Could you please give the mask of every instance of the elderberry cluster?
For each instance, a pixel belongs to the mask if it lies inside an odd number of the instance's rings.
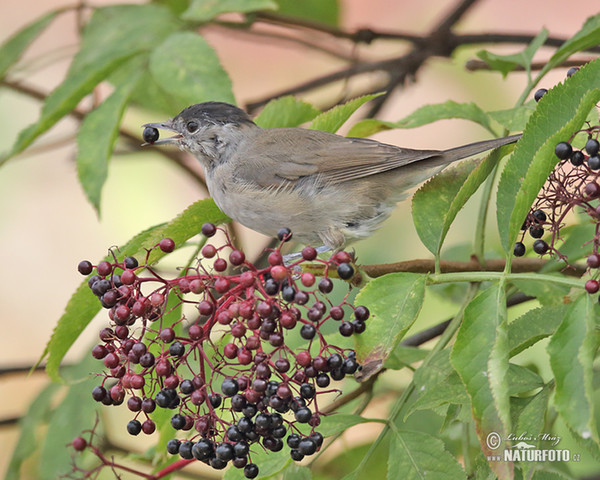
[[[107,369],[100,384],[91,391],[94,399],[107,405],[118,405],[125,402],[134,417],[126,426],[131,435],[154,433],[156,426],[150,415],[158,408],[172,410],[171,427],[182,434],[168,442],[167,451],[184,459],[197,459],[217,469],[225,468],[230,462],[249,478],[257,477],[260,468],[252,462],[253,448],[280,451],[287,443],[291,458],[298,461],[320,449],[324,437],[314,429],[320,425],[319,399],[323,394],[339,391],[330,384],[355,373],[359,367],[353,350],[336,346],[325,338],[321,330],[325,322],[338,322],[338,331],[343,336],[363,333],[370,315],[367,307],[350,304],[347,291],[342,302],[335,304],[327,297],[334,288],[333,276],[348,280],[355,275],[351,254],[341,251],[326,260],[318,260],[315,248],[304,247],[301,259],[289,265],[284,264],[280,250],[282,243],[292,238],[289,230],[281,229],[281,246],[268,254],[268,267],[259,268],[247,261],[243,252],[234,248],[228,237],[224,246],[204,245],[196,266],[186,268],[181,276],[169,280],[156,273],[148,261],[150,250],[142,264],[132,257],[101,262],[95,267],[85,260],[79,264],[80,274],[91,275],[88,285],[107,311],[112,324],[100,332],[100,343],[92,349],[92,355],[103,362]],[[306,345],[292,350],[286,342],[296,329]],[[314,274],[301,268],[308,262],[321,266],[323,274],[318,281]],[[173,240],[163,239],[156,247],[166,252],[174,251]],[[204,224],[201,233],[211,238],[218,230],[213,224]],[[193,321],[189,321],[185,312],[172,319],[180,306],[195,312]]]

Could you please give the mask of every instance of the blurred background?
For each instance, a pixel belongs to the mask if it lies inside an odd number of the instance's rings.
[[[75,267],[82,258],[94,262],[106,254],[108,247],[121,244],[146,227],[169,220],[204,194],[195,183],[151,149],[113,157],[104,191],[100,219],[87,201],[77,180],[74,161],[77,122],[66,118],[43,137],[41,143],[56,142],[57,148],[38,150],[34,148],[11,160],[0,169],[0,268],[2,283],[0,290],[0,314],[4,333],[0,337],[0,367],[31,366],[37,361],[69,297],[82,280]],[[342,60],[290,43],[264,39],[211,26],[201,32],[218,53],[222,63],[232,79],[236,97],[240,106],[344,66]],[[422,105],[447,101],[475,102],[485,110],[511,108],[525,85],[525,75],[517,72],[504,81],[497,73],[467,72],[462,67],[477,49],[460,49],[453,59],[431,59],[420,72],[415,81],[396,93],[378,117],[395,122]],[[567,3],[555,0],[487,0],[479,2],[462,20],[455,31],[465,33],[503,32],[536,34],[545,26],[552,36],[567,38],[580,28],[587,17],[597,12],[597,4],[589,0],[573,0]],[[457,2],[444,0],[341,0],[341,27],[349,31],[362,28],[424,34]],[[74,12],[59,16],[26,53],[17,77],[47,93],[60,83],[77,48],[77,26]],[[409,201],[404,201],[377,235],[354,245],[361,263],[378,263],[430,257],[412,227]],[[482,128],[466,121],[442,121],[419,129],[389,131],[376,135],[377,140],[409,147],[440,149],[487,138],[490,134]],[[3,148],[8,149],[20,130],[37,119],[41,103],[0,85],[0,128]],[[43,374],[30,375],[3,376],[0,386],[0,419],[19,417],[46,381]],[[20,2],[3,2],[0,6],[0,42],[49,10],[66,5],[60,0],[27,0]],[[471,219],[479,204],[474,199],[460,215],[449,234],[447,245],[462,246],[472,241]],[[394,41],[377,41],[357,52],[366,58],[379,59],[401,54],[408,46]],[[106,320],[102,312],[67,357],[68,362],[82,357]],[[0,428],[0,472],[4,471],[18,434],[17,427]],[[426,303],[418,329],[446,318],[445,303],[438,300],[434,306]],[[319,106],[325,100],[343,94],[343,83],[312,92],[302,98]],[[248,253],[260,251],[268,240],[245,230],[242,239]],[[133,130],[143,123],[164,120],[137,115],[128,114],[124,123]],[[547,75],[543,87],[547,88],[564,79],[566,68]],[[525,46],[493,46],[495,53],[514,53]],[[336,47],[352,53],[352,44],[332,40]],[[551,50],[542,48],[536,59],[542,61],[551,55]],[[488,250],[498,249],[491,229]],[[102,5],[119,2],[102,0]]]

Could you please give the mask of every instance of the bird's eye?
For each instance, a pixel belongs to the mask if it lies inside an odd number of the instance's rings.
[[[189,133],[193,133],[197,131],[199,127],[198,123],[194,121],[191,121],[186,124],[186,129],[187,129]]]

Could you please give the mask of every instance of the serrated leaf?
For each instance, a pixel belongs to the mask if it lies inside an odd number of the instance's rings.
[[[522,67],[529,73],[531,70],[531,63],[536,52],[545,42],[548,36],[548,30],[543,29],[523,51],[516,54],[506,55],[497,55],[484,50],[477,52],[477,56],[482,60],[493,70],[501,72],[504,77],[518,66]]]
[[[508,395],[513,396],[520,394],[542,387],[544,384],[543,380],[539,375],[528,368],[510,363],[507,374],[508,378]]]
[[[506,327],[506,299],[502,286],[496,284],[476,296],[465,309],[464,318],[451,353],[451,362],[461,378],[471,399],[472,411],[478,437],[484,454],[489,457],[492,453],[486,441],[487,436],[494,432],[505,438],[510,431],[510,415],[508,374],[508,351]],[[491,462],[490,466],[500,479],[512,478],[512,463],[499,462]]]
[[[181,16],[185,20],[204,23],[209,21],[222,14],[231,12],[246,13],[264,10],[274,10],[278,8],[277,2],[271,0],[193,0],[188,8]]]
[[[221,65],[216,53],[210,45],[200,35],[190,32],[177,32],[168,37],[165,41],[152,52],[150,59],[150,71],[159,86],[167,92],[188,105],[209,101],[221,101],[234,104],[235,102],[230,78]]]
[[[570,287],[562,285],[559,285],[550,281],[546,282],[523,280],[517,280],[519,279],[510,282],[526,295],[529,296],[534,297],[543,305],[557,305],[563,303],[570,291]],[[563,276],[562,275],[556,274],[557,279]]]
[[[536,343],[540,340],[554,334],[554,333],[563,320],[569,307],[566,305],[556,305],[554,306],[546,306],[531,310],[509,323],[508,328],[508,340],[511,358]]]
[[[425,288],[425,276],[408,273],[393,273],[371,280],[358,294],[355,301],[357,305],[363,305],[370,309],[371,314],[365,332],[355,339],[357,360],[363,366],[359,380],[364,381],[381,369],[386,359],[394,349],[415,321],[423,303]]]
[[[318,430],[325,438],[342,432],[355,425],[370,422],[370,419],[361,417],[360,415],[336,413],[328,416],[322,417]]]
[[[254,118],[254,122],[263,128],[297,127],[304,123],[311,121],[321,113],[317,108],[308,103],[291,96],[286,96],[270,101],[258,115]]]
[[[521,106],[508,109],[489,112],[487,113],[493,120],[497,122],[509,131],[522,131],[525,127],[530,117],[535,110],[536,102],[533,100]]]
[[[550,356],[550,364],[555,377],[556,389],[554,400],[555,407],[567,425],[571,429],[579,436],[585,439],[590,439],[597,444],[599,440],[595,422],[593,376],[593,363],[595,354],[600,344],[600,333],[596,326],[598,319],[597,305],[593,305],[591,296],[584,294],[579,297],[570,307],[563,321],[550,340],[547,349]]]
[[[153,4],[143,5],[121,5],[96,9],[84,31],[80,50],[75,56],[64,81],[47,97],[42,109],[41,116],[37,123],[22,130],[10,153],[12,157],[26,148],[40,135],[49,129],[64,116],[76,107],[80,100],[92,91],[95,86],[129,59],[137,55],[141,55],[150,50],[170,33],[176,30],[180,25],[167,9]]]
[[[539,73],[537,78],[540,79],[548,72],[560,64],[574,53],[596,46],[600,43],[600,14],[588,18],[580,30],[566,41],[552,56]]]
[[[42,428],[47,420],[52,408],[52,401],[59,387],[57,384],[49,384],[38,394],[29,406],[19,422],[19,437],[15,447],[6,473],[5,480],[18,480],[22,478],[20,472],[21,467],[24,461],[30,457],[39,453],[41,440],[38,434],[39,429]]]
[[[546,442],[542,443],[538,436],[548,432],[543,432],[545,416],[548,406],[549,397],[552,390],[550,387],[546,386],[535,395],[524,398],[517,397],[511,398],[511,411],[513,414],[513,423],[515,432],[523,432],[537,440],[528,440],[528,443],[533,442],[538,448],[543,447],[547,448],[553,446],[552,443]],[[536,462],[521,462],[521,466],[524,480],[531,479],[537,467]]]
[[[426,478],[430,480],[466,480],[466,475],[456,459],[445,448],[443,441],[426,433],[409,431],[396,431],[392,436],[388,460],[388,480],[396,480],[400,471],[402,480],[422,480]]]
[[[100,215],[100,207],[101,191],[108,175],[108,163],[113,151],[114,145],[118,137],[121,120],[131,95],[139,83],[142,71],[139,59],[135,58],[126,68],[129,73],[124,79],[124,83],[118,84],[112,94],[98,107],[86,116],[82,123],[77,136],[78,150],[76,160],[79,179],[88,199]]]
[[[458,103],[450,100],[444,103],[429,105],[425,105],[397,122],[391,122],[374,119],[366,119],[356,123],[349,132],[348,136],[361,137],[365,137],[381,131],[397,128],[414,128],[441,120],[446,119],[463,119],[472,121],[480,125],[489,131],[495,136],[496,134],[493,130],[490,123],[490,116],[474,103]]]
[[[481,162],[465,161],[451,166],[432,178],[426,183],[414,194],[412,202],[412,211],[413,221],[418,234],[425,247],[435,255],[439,255],[442,246],[449,229],[456,216],[468,200],[485,180],[498,162],[499,153],[493,153]],[[439,207],[444,204],[444,208]]]
[[[303,18],[335,26],[339,25],[339,8],[337,0],[302,0],[302,3],[295,0],[275,0],[279,7],[278,12],[279,14],[291,17]]]
[[[553,151],[558,142],[568,140],[572,133],[581,127],[588,113],[600,99],[600,61],[596,60],[584,67],[575,75],[550,90],[539,103],[512,155],[507,162],[498,187],[497,200],[497,218],[499,231],[503,247],[509,256],[513,254],[513,246],[523,221],[538,193],[558,161]]]
[[[337,132],[339,129],[357,109],[367,102],[383,94],[381,93],[366,95],[351,100],[341,105],[336,106],[327,111],[320,114],[314,119],[309,128],[333,133]]]
[[[230,220],[217,208],[212,199],[197,201],[168,223],[149,228],[134,237],[119,249],[119,253],[124,256],[136,256],[144,259],[147,249],[153,247],[163,238],[168,237],[174,240],[177,248],[190,238],[199,233],[201,225],[206,222],[220,224]],[[60,362],[71,346],[100,309],[100,304],[87,285],[86,279],[73,294],[55,328],[40,361],[48,354],[46,370],[51,379],[58,382],[64,382],[59,373]],[[149,263],[155,262],[166,254],[155,248],[149,258]],[[108,255],[106,260],[113,260]]]
[[[7,72],[19,59],[27,48],[50,23],[56,16],[58,11],[54,10],[46,14],[22,28],[3,43],[0,47],[0,80],[2,80]]]
[[[288,449],[285,448],[277,452],[268,451],[264,449],[256,449],[256,451],[252,453],[252,463],[253,463],[259,466],[259,473],[257,479],[267,478],[280,472],[289,464],[292,462]],[[229,468],[225,473],[222,480],[246,480],[243,469],[234,468]]]

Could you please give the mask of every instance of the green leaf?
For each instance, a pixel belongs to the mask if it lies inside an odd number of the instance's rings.
[[[501,72],[504,77],[518,66],[523,67],[529,74],[531,71],[531,63],[536,52],[545,42],[548,36],[548,30],[543,29],[522,52],[516,54],[506,55],[497,55],[484,50],[477,52],[477,56],[485,62],[493,70]]]
[[[286,96],[270,101],[253,121],[263,128],[292,127],[297,127],[312,120],[321,113],[317,108],[308,103],[291,96]]]
[[[493,153],[482,161],[465,161],[451,166],[432,178],[426,183],[414,194],[412,202],[412,214],[415,227],[422,242],[434,255],[438,256],[449,229],[456,216],[468,200],[485,180],[499,160],[499,153]],[[439,207],[444,204],[444,208]]]
[[[508,340],[511,358],[536,343],[540,340],[554,334],[554,333],[563,320],[568,309],[567,305],[544,306],[536,309],[530,310],[518,318],[508,324]]]
[[[78,152],[76,158],[79,180],[89,200],[99,215],[100,207],[101,191],[108,174],[108,163],[113,151],[114,145],[118,137],[121,120],[131,95],[139,83],[142,71],[140,59],[136,58],[125,67],[129,74],[124,79],[124,83],[117,85],[113,93],[98,107],[84,118],[77,136]]]
[[[336,133],[339,129],[357,109],[367,102],[383,94],[381,93],[375,94],[365,95],[349,101],[342,105],[338,105],[319,115],[314,119],[309,128],[311,129],[325,131],[332,133]]]
[[[87,353],[76,366],[70,367],[65,372],[71,380],[85,378],[85,381],[78,381],[70,385],[65,396],[58,406],[53,410],[41,454],[40,461],[39,476],[40,480],[54,480],[70,472],[71,451],[64,447],[84,430],[92,428],[102,405],[90,400],[90,393],[94,386],[98,385],[98,378],[89,374],[98,366],[98,361]]]
[[[515,280],[510,282],[526,295],[534,297],[543,305],[557,305],[563,303],[568,297],[570,287],[562,285],[558,285],[550,281],[546,282],[523,280]],[[556,278],[562,278],[561,274],[555,274]]]
[[[511,411],[513,414],[513,423],[516,432],[523,433],[532,437],[532,440],[527,440],[527,443],[532,443],[539,448],[547,448],[552,446],[551,442],[543,442],[537,437],[549,432],[543,432],[545,423],[544,422],[548,404],[549,397],[552,390],[550,387],[546,386],[535,395],[525,398],[515,397],[511,398]],[[521,466],[523,470],[523,479],[530,479],[537,468],[536,462],[521,462]]]
[[[550,364],[556,380],[556,390],[554,398],[555,407],[569,428],[584,439],[590,439],[598,444],[598,433],[596,429],[594,408],[593,367],[594,356],[600,344],[600,333],[596,327],[598,319],[598,307],[593,305],[592,296],[584,294],[579,297],[570,307],[563,321],[550,340],[547,349],[550,356]]]
[[[0,80],[2,80],[7,72],[19,59],[27,48],[50,23],[56,16],[59,11],[54,10],[39,18],[21,29],[7,40],[0,46]]]
[[[146,249],[154,247],[162,238],[168,237],[174,240],[177,248],[181,246],[190,238],[199,233],[201,225],[206,222],[211,222],[217,224],[227,222],[228,218],[217,208],[212,199],[196,201],[170,222],[150,228],[137,235],[118,250],[122,256],[136,256],[143,259],[146,254]],[[48,354],[48,359],[46,369],[49,376],[55,381],[60,382],[64,381],[59,374],[60,363],[71,346],[100,309],[100,304],[95,296],[91,292],[85,279],[74,293],[67,305],[64,313],[58,322],[48,343],[40,361]],[[153,263],[165,255],[160,249],[154,248],[149,258],[149,263]],[[106,260],[113,260],[108,255]]]
[[[388,463],[388,480],[397,480],[400,472],[402,480],[422,480],[426,478],[430,480],[466,480],[466,475],[455,457],[446,450],[443,441],[426,433],[409,431],[396,431],[393,435],[390,444]]]
[[[506,327],[506,300],[503,287],[496,284],[482,292],[469,303],[464,313],[464,318],[451,353],[451,361],[466,387],[468,394],[471,399],[472,411],[477,433],[483,451],[486,456],[493,454],[486,442],[486,437],[494,431],[504,439],[510,431],[510,415],[508,373],[508,351]],[[489,465],[500,479],[512,478],[512,465],[501,462],[493,462]]]
[[[130,58],[150,50],[172,32],[179,28],[179,24],[166,8],[150,4],[143,5],[121,5],[96,9],[84,31],[80,50],[75,56],[65,79],[47,98],[42,109],[41,116],[37,123],[21,131],[10,155],[14,155],[24,150],[40,135],[49,129],[64,116],[75,108],[81,99],[91,92],[96,85]]]
[[[159,46],[155,49],[150,58],[150,70],[158,85],[167,92],[189,105],[209,101],[221,101],[234,104],[235,102],[230,78],[223,68],[213,48],[200,35],[190,32],[179,32],[171,35]]]
[[[600,99],[600,61],[596,60],[584,67],[575,75],[550,90],[539,103],[512,155],[508,160],[499,183],[497,197],[497,214],[498,226],[503,247],[509,256],[512,255],[514,243],[519,232],[521,225],[538,193],[558,161],[553,151],[557,143],[568,140],[571,134],[581,127],[588,113]]]
[[[267,451],[264,449],[256,449],[256,451],[252,453],[252,463],[253,463],[259,466],[259,472],[258,479],[272,476],[283,470],[288,464],[292,463],[288,449],[284,448],[278,452]],[[225,473],[223,477],[224,480],[246,480],[242,469],[234,468],[229,468]]]
[[[528,120],[535,110],[536,102],[533,100],[524,105],[508,109],[489,112],[487,113],[493,120],[497,122],[509,131],[520,131],[524,130]]]
[[[511,363],[507,372],[508,380],[508,395],[513,396],[520,394],[542,387],[544,384],[543,379],[537,374],[528,368]]]
[[[311,470],[307,467],[298,465],[292,462],[283,472],[283,476],[282,480],[311,480],[312,476]]]
[[[339,25],[339,8],[337,0],[303,0],[299,2],[296,0],[275,0],[279,6],[278,13],[285,16],[302,18],[335,26]]]
[[[458,103],[450,100],[443,103],[423,106],[397,122],[390,122],[373,119],[366,119],[356,123],[351,129],[348,136],[361,137],[365,137],[381,131],[397,128],[413,128],[428,124],[440,120],[458,118],[472,121],[482,126],[496,136],[491,126],[489,115],[474,103]]]
[[[264,10],[275,10],[279,6],[272,0],[192,0],[188,9],[182,15],[183,20],[205,23],[224,13],[234,12],[245,13]]]
[[[32,456],[39,453],[40,444],[39,431],[45,424],[51,412],[52,402],[59,386],[53,383],[46,386],[35,398],[19,421],[19,437],[13,452],[6,474],[5,480],[17,480],[21,478],[20,470],[23,462]]]
[[[408,273],[393,273],[371,280],[358,294],[356,298],[356,304],[366,306],[371,312],[367,330],[355,339],[357,360],[363,367],[361,371],[361,381],[365,380],[382,368],[383,363],[415,321],[423,303],[425,288],[425,276]]]
[[[336,413],[328,416],[322,417],[318,430],[325,438],[342,432],[355,425],[370,422],[370,419],[361,417],[360,415]]]
[[[600,43],[600,14],[588,18],[580,30],[566,41],[552,56],[538,75],[539,80],[548,72],[565,61],[569,57],[574,53],[596,46]]]
[[[398,370],[417,362],[424,360],[428,356],[428,351],[416,347],[404,346],[400,344],[392,351],[384,363],[384,367],[388,369],[394,369]]]

